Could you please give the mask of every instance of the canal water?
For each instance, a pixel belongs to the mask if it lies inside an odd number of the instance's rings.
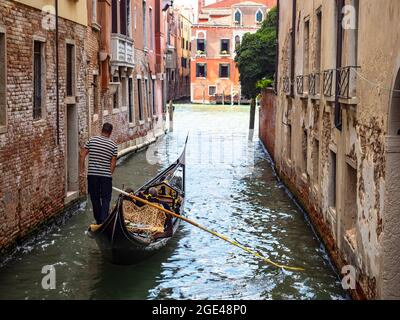
[[[121,160],[115,174],[114,185],[118,187],[139,187],[170,163],[176,160],[189,133],[187,156],[186,197],[187,216],[201,224],[236,240],[256,250],[278,263],[306,268],[304,272],[289,272],[273,268],[249,254],[187,224],[182,224],[178,233],[165,249],[141,264],[130,266],[118,266],[110,264],[103,259],[94,241],[86,236],[85,231],[93,220],[90,205],[86,205],[63,226],[55,229],[36,243],[21,248],[22,254],[0,270],[0,299],[347,299],[323,247],[313,232],[302,211],[295,205],[282,185],[277,181],[267,157],[257,138],[257,131],[252,138],[248,133],[249,107],[228,107],[181,105],[176,108],[173,131],[146,152],[133,155]],[[43,268],[48,265],[55,266],[56,288],[52,290],[42,289]]]

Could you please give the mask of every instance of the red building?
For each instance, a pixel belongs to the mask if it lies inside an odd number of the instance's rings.
[[[191,101],[194,103],[218,103],[231,104],[238,103],[242,100],[241,95],[241,89],[239,79],[239,74],[234,61],[236,46],[241,43],[244,34],[248,32],[252,33],[257,31],[265,18],[269,10],[276,5],[276,0],[254,0],[250,1],[232,0],[224,0],[205,6],[205,0],[198,0],[198,23],[192,27],[191,72]]]

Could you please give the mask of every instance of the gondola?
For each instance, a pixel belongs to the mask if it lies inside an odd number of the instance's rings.
[[[147,228],[139,229],[142,227],[129,228],[129,224],[124,213],[128,206],[135,206],[136,202],[124,195],[120,195],[117,200],[114,208],[105,222],[101,225],[91,225],[88,230],[88,235],[95,240],[103,256],[109,261],[114,264],[127,265],[139,263],[154,254],[167,245],[169,241],[176,233],[180,224],[180,219],[176,217],[172,218],[172,235],[165,238],[160,238],[156,239],[147,233],[142,231]],[[168,203],[171,209],[179,215],[183,215],[184,211],[185,183],[185,157],[187,141],[186,137],[184,148],[182,153],[178,160],[171,165],[133,193],[137,196],[147,194],[151,188],[156,188],[159,193],[159,199],[164,203]]]

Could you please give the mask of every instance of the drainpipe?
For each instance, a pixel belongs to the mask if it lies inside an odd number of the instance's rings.
[[[59,35],[58,16],[59,12],[58,11],[58,0],[55,0],[55,2],[56,22],[55,20],[56,28],[55,37],[56,37],[55,41],[56,47],[56,115],[57,145],[61,144],[60,143],[60,127],[59,106],[60,103],[59,98],[59,39]]]
[[[343,31],[342,24],[343,14],[342,12],[344,4],[344,0],[337,0],[337,41],[336,64],[336,75],[335,106],[335,126],[338,130],[342,130],[341,107],[339,100],[339,95],[340,87],[339,78],[340,70],[342,66],[342,57],[343,45],[342,41],[343,35]]]
[[[295,51],[296,39],[296,18],[297,4],[297,0],[293,0],[292,5],[292,39],[291,44],[292,48],[291,53],[291,97],[294,98],[295,94],[295,57],[296,49]]]
[[[278,0],[277,5],[277,17],[276,36],[276,52],[275,71],[275,82],[274,87],[275,93],[276,95],[278,94],[278,90],[279,72],[279,35],[280,25],[279,27],[280,21],[280,0]]]

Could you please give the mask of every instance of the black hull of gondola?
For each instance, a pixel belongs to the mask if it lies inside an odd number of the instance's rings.
[[[175,220],[174,227],[174,233],[172,237],[159,240],[151,244],[146,244],[131,236],[127,230],[123,226],[119,225],[121,220],[118,212],[114,212],[105,224],[104,229],[98,231],[92,234],[104,258],[111,263],[119,265],[128,265],[137,264],[147,259],[155,254],[165,247],[171,238],[174,236],[178,229],[180,220]]]
[[[89,236],[95,240],[101,252],[105,259],[114,264],[123,265],[130,265],[139,263],[155,254],[165,247],[169,241],[173,238],[178,230],[181,220],[177,218],[173,218],[173,232],[171,237],[160,239],[153,241],[149,241],[139,235],[130,233],[126,228],[125,221],[122,210],[122,203],[125,197],[120,194],[114,209],[107,219],[97,230],[93,231],[89,228],[88,232]],[[182,204],[180,208],[180,214],[184,214],[185,184],[185,154],[187,139],[186,140],[184,151],[178,160],[139,189],[134,193],[136,194],[154,185],[163,181],[163,177],[169,173],[174,172],[182,168],[183,172],[183,183],[182,190],[178,193],[182,198]]]

